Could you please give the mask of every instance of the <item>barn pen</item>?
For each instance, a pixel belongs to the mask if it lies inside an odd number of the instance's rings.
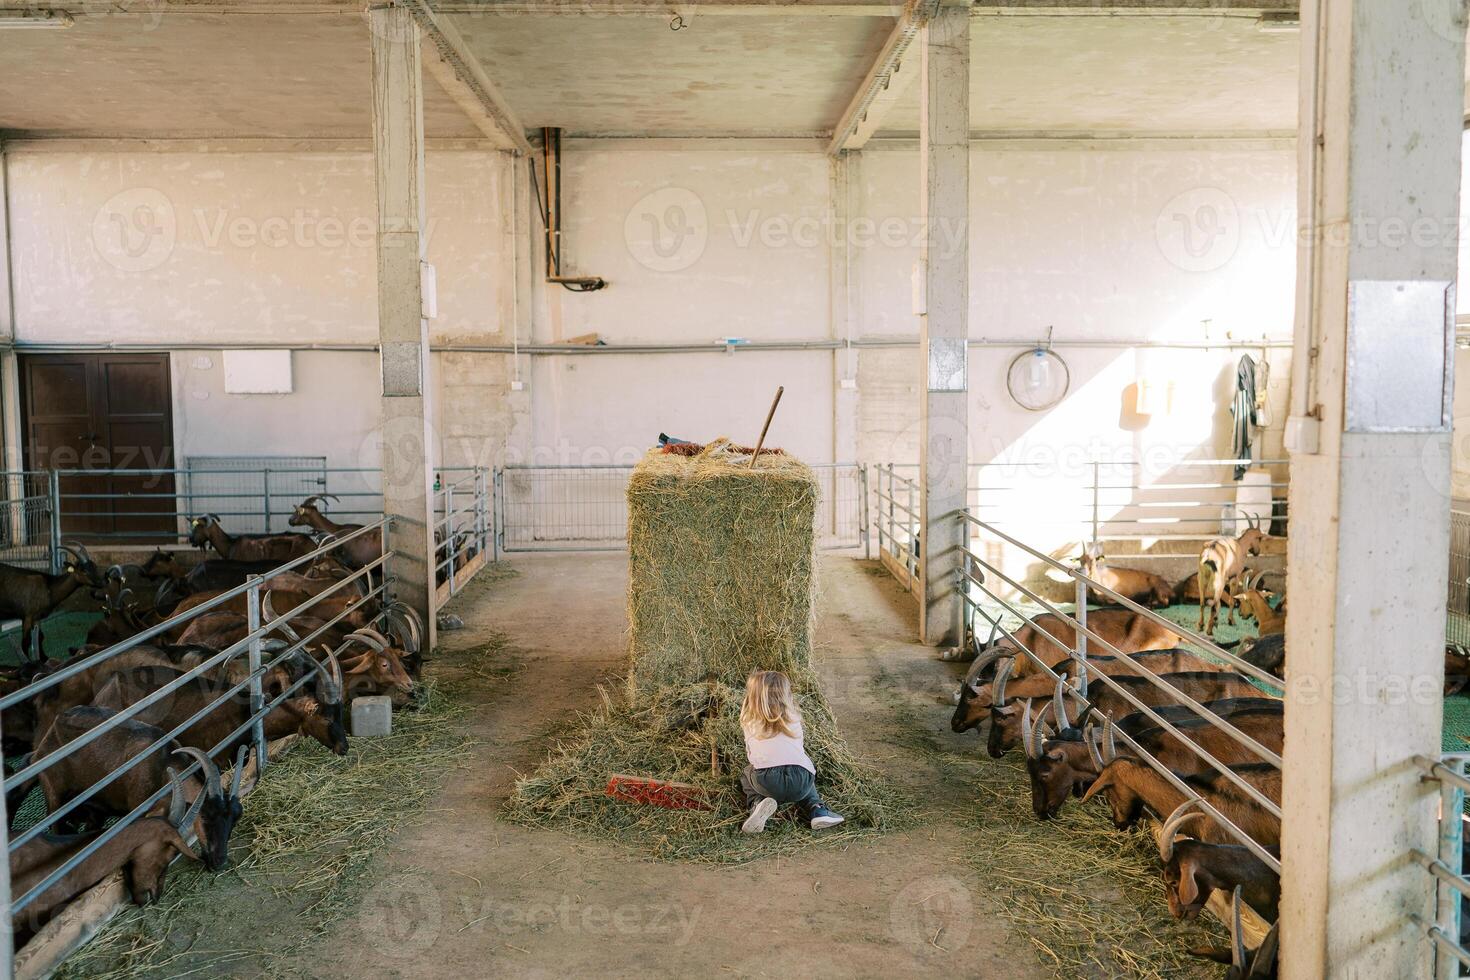
[[[1467,77],[1462,0],[161,0],[0,0],[0,709],[11,942],[0,942],[0,977],[306,973],[601,975],[1458,977],[1470,963],[1462,821],[1470,746],[1470,393],[1470,291],[1458,288]],[[784,670],[806,719],[799,749],[841,825],[752,815],[736,780],[760,746],[738,721],[747,673]]]

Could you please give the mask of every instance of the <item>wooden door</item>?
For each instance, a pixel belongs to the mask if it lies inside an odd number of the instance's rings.
[[[89,538],[120,538],[148,541],[172,538],[176,531],[173,475],[157,471],[173,469],[171,391],[168,357],[163,354],[84,354],[76,355],[28,355],[21,358],[28,468],[80,471],[61,477],[63,534]],[[145,470],[147,474],[123,475],[115,470]]]

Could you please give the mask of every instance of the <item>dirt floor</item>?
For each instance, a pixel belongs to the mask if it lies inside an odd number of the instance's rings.
[[[655,974],[818,977],[934,974],[994,977],[1050,976],[992,911],[987,887],[966,862],[967,833],[958,821],[930,821],[913,830],[748,866],[722,867],[660,862],[559,832],[511,825],[496,817],[519,772],[531,770],[545,755],[550,735],[595,698],[595,685],[619,673],[624,643],[625,555],[580,555],[519,557],[519,575],[483,588],[483,597],[456,604],[467,629],[441,637],[447,647],[473,646],[494,630],[508,635],[515,668],[490,687],[473,721],[477,745],[473,767],[453,777],[438,807],[401,833],[385,879],[369,892],[359,913],[317,946],[308,970],[316,975],[462,976],[505,973],[554,976]],[[960,741],[947,730],[948,712],[934,702],[953,686],[929,649],[914,645],[911,603],[891,580],[848,558],[829,556],[823,562],[818,656],[825,689],[852,748],[937,811],[965,806],[972,794],[934,769],[896,726],[892,697],[917,705],[938,739]]]
[[[501,815],[519,774],[534,770],[578,713],[597,704],[599,684],[618,680],[625,650],[626,555],[611,553],[524,556],[482,572],[451,605],[466,628],[442,634],[425,709],[398,716],[392,740],[357,740],[345,759],[303,742],[249,799],[233,844],[234,867],[218,875],[181,867],[158,905],[122,914],[62,970],[66,980],[190,976],[758,976],[1195,977],[1214,973],[1182,951],[1207,935],[1168,920],[1151,845],[1144,833],[1118,835],[1098,808],[1075,807],[1045,826],[1032,819],[1018,753],[999,763],[986,759],[977,736],[951,733],[949,697],[963,671],[915,643],[914,603],[880,567],[843,555],[822,555],[816,661],[826,696],[850,748],[915,802],[906,829],[830,842],[786,856],[730,866],[663,861],[583,834],[511,823]]]

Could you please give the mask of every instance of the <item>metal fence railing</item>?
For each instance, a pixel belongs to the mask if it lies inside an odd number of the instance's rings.
[[[4,500],[0,508],[0,562],[23,567],[53,572],[57,571],[59,528],[56,524],[58,512],[54,504],[56,493],[55,479],[52,474],[40,472],[7,472],[3,474]]]
[[[209,512],[230,534],[275,533],[311,529],[288,525],[297,505],[313,494],[333,498],[323,509],[332,522],[359,524],[383,519],[380,470],[363,468],[285,467],[279,458],[251,457],[251,462],[275,464],[252,470],[237,464],[245,458],[191,458],[188,468],[163,470],[13,471],[3,473],[5,498],[0,504],[0,562],[57,572],[63,539],[123,547],[186,543],[192,518]],[[456,593],[481,566],[494,543],[491,525],[491,472],[485,468],[461,467],[436,470],[435,533],[448,535],[435,560],[438,583],[451,582],[439,602]]]
[[[919,529],[920,524],[918,486],[915,480],[899,474],[893,464],[881,464],[874,467],[872,526],[880,560],[906,588],[912,590],[918,581]]]
[[[1436,889],[1435,922],[1417,922],[1435,947],[1435,980],[1452,980],[1463,975],[1470,966],[1470,954],[1463,916],[1463,900],[1470,895],[1470,882],[1467,878],[1464,858],[1465,810],[1466,791],[1470,791],[1470,779],[1466,779],[1466,765],[1470,754],[1456,753],[1433,759],[1421,756],[1414,758],[1426,779],[1438,782],[1440,791],[1438,848],[1435,856],[1416,849],[1411,852],[1412,859],[1427,871]]]
[[[1238,681],[1267,698],[1278,700],[1284,681],[1216,644],[1211,640],[1128,599],[1062,562],[967,512],[955,516],[971,529],[961,550],[962,567],[957,577],[967,641],[979,651],[983,637],[1005,637],[1016,659],[1026,658],[1036,673],[1047,676],[1065,700],[1075,687],[1078,704],[1095,704],[1104,693],[1129,714],[1136,713],[1172,738],[1157,744],[1179,747],[1196,757],[1192,767],[1228,788],[1236,797],[1280,824],[1280,802],[1249,778],[1243,766],[1265,766],[1280,774],[1282,756],[1170,681],[1145,665],[1143,655],[1121,649],[1088,623],[1089,593],[1139,615],[1183,638],[1187,652],[1219,664],[1220,678]],[[1167,765],[1109,712],[1103,724],[1133,760],[1148,766],[1183,799],[1205,814],[1226,835],[1279,875],[1280,862],[1270,843],[1261,841],[1242,828],[1238,809],[1233,818],[1217,799],[1179,772],[1179,761]],[[1070,611],[1047,599],[985,557],[992,543],[1021,551],[1073,584]],[[1192,733],[1214,729],[1228,740],[1230,751],[1206,750]],[[1048,641],[1063,653],[1048,660],[1034,649]],[[1035,631],[1031,645],[1021,639],[1020,625],[1028,622]],[[1133,684],[1120,681],[1119,660],[1125,663]],[[1175,711],[1198,720],[1186,724]],[[1102,659],[1113,661],[1106,670],[1098,665]],[[1053,618],[1038,622],[1039,613]]]
[[[1288,524],[1285,477],[1274,476],[1245,484],[1234,480],[1235,468],[1244,467],[1284,475],[1288,460],[1182,459],[1155,468],[1136,461],[1089,461],[1062,468],[1050,463],[971,463],[967,483],[968,508],[978,517],[997,526],[1026,531],[1038,529],[1081,542],[1198,539],[1240,533],[1252,518],[1276,536],[1286,536]],[[884,464],[903,494],[920,477],[918,464]],[[1240,488],[1244,487],[1255,499],[1242,499]]]
[[[38,759],[33,752],[19,770],[3,779],[7,797],[87,747],[108,737],[149,709],[160,735],[143,749],[120,758],[108,770],[87,773],[97,779],[49,811],[30,827],[15,834],[0,825],[0,836],[12,858],[28,843],[33,842],[151,757],[158,756],[179,768],[182,780],[202,771],[198,760],[185,767],[172,757],[174,744],[202,720],[235,707],[237,724],[215,745],[193,745],[213,758],[227,756],[236,745],[253,747],[258,775],[268,768],[265,721],[269,714],[304,686],[328,675],[310,648],[359,606],[345,605],[329,619],[302,621],[319,604],[346,589],[357,590],[362,602],[384,602],[391,579],[389,564],[394,554],[385,545],[390,519],[383,518],[284,564],[266,576],[256,577],[100,651],[80,657],[0,698],[0,712],[12,711],[85,672],[104,666],[244,597],[247,612],[244,635],[130,704],[112,712],[93,727]],[[262,608],[266,581],[276,574],[303,567],[363,536],[378,534],[379,556],[272,621]],[[166,782],[104,829],[21,894],[13,894],[8,882],[3,894],[11,915],[23,922],[31,904],[148,813],[171,793]],[[173,699],[200,678],[222,678],[226,665],[240,655],[248,657],[248,675],[235,681],[219,679],[208,691],[218,695],[185,717]],[[263,676],[290,660],[307,666],[300,677],[267,702]],[[289,642],[273,640],[269,651],[265,637],[283,623],[299,626],[299,635]],[[387,613],[381,610],[373,622],[381,621],[388,632]],[[186,825],[181,831],[192,843],[193,827]]]
[[[1451,509],[1450,557],[1448,577],[1446,639],[1450,642],[1470,646],[1470,512]]]
[[[440,472],[434,495],[436,556],[435,562],[436,605],[441,605],[460,590],[483,565],[494,537],[490,527],[490,474],[482,468]]]
[[[628,520],[626,490],[633,466],[551,466],[509,465],[495,470],[495,523],[498,551],[509,552],[572,550],[622,550],[626,545]],[[817,517],[818,547],[831,549],[863,546],[867,531],[867,467],[857,464],[814,464],[813,468],[823,489]]]

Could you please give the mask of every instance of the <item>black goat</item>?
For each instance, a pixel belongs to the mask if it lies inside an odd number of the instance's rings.
[[[99,587],[101,583],[96,566],[84,547],[78,544],[61,545],[69,559],[61,573],[55,575],[0,563],[0,617],[20,619],[22,624],[21,651],[25,659],[43,659],[45,650],[39,651],[39,656],[32,658],[32,634],[34,629],[77,589],[84,586]]]

